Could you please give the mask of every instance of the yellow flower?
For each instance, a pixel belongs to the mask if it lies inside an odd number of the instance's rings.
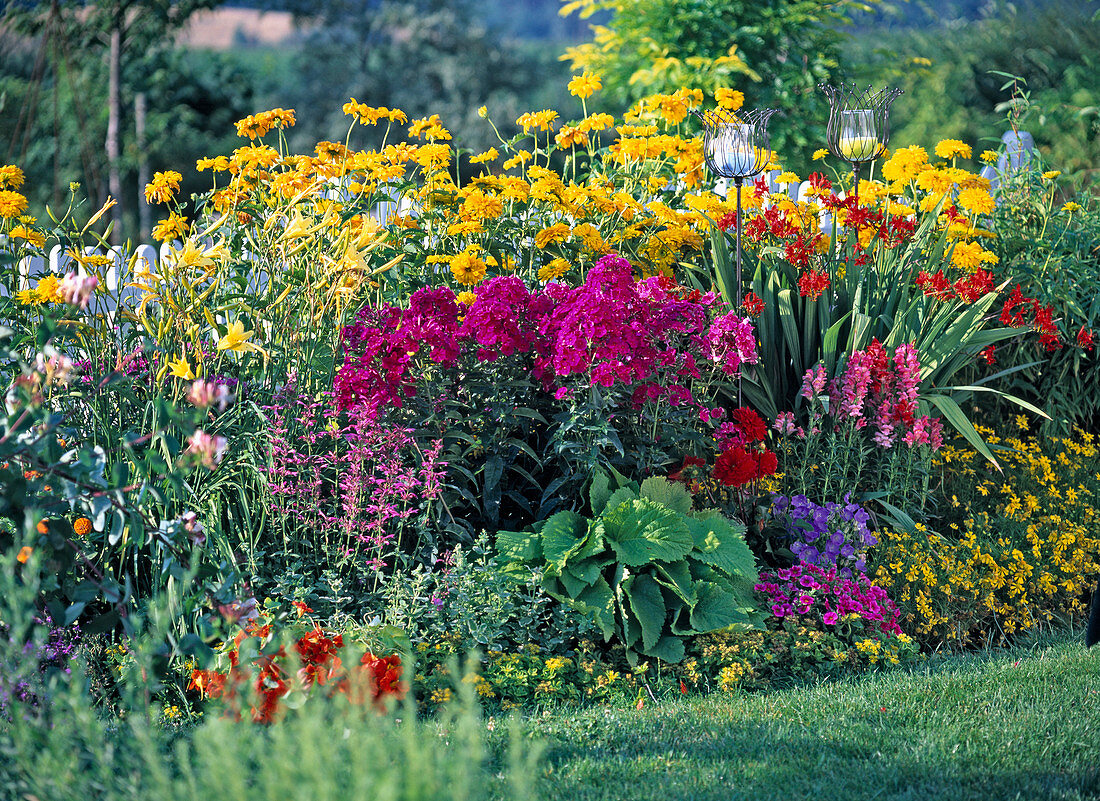
[[[153,179],[145,188],[144,193],[147,202],[151,204],[168,203],[179,189],[182,176],[179,172],[169,170],[164,172],[155,172]]]
[[[602,88],[601,78],[597,75],[586,71],[580,76],[573,76],[569,83],[567,88],[571,94],[580,98],[583,100],[590,96],[596,91]]]
[[[786,171],[778,175],[775,180],[777,184],[789,185],[800,182],[798,177],[794,172]]]
[[[237,320],[229,324],[226,334],[218,337],[217,348],[220,352],[226,350],[240,352],[246,351],[255,352],[261,352],[260,347],[253,343],[246,340],[253,334],[253,330],[245,331],[241,322]]]
[[[744,94],[738,90],[734,90],[724,87],[720,87],[715,90],[715,100],[719,107],[733,111],[741,108],[744,102]]]
[[[24,182],[24,173],[20,168],[14,165],[5,165],[0,167],[0,189],[18,189]]]
[[[987,150],[982,152],[980,156],[981,161],[990,164],[995,163],[998,159],[998,152],[991,150]]]
[[[472,286],[478,284],[484,279],[487,271],[486,263],[474,253],[467,250],[455,256],[451,261],[450,269],[455,280],[463,285]]]
[[[570,227],[564,223],[557,223],[539,231],[535,237],[534,243],[537,248],[542,249],[555,242],[564,242],[570,235]]]
[[[972,147],[959,140],[949,139],[943,139],[935,146],[935,154],[939,157],[945,159],[951,159],[959,157],[964,158],[970,158],[972,154]]]
[[[1077,203],[1073,201],[1069,201],[1062,206],[1060,210],[1070,213],[1080,210],[1082,207]]]
[[[186,380],[194,380],[196,377],[191,367],[185,357],[181,355],[178,360],[169,362],[170,371],[170,375]],[[219,348],[222,346],[219,343]]]
[[[1060,170],[1050,170],[1052,171],[1047,171],[1042,174],[1043,179],[1048,180],[1052,180],[1058,177],[1062,174]]]
[[[538,112],[529,112],[522,115],[516,120],[516,124],[522,126],[525,134],[529,133],[532,128],[542,131],[547,131],[551,130],[553,121],[558,117],[557,113],[551,110],[545,110]]]
[[[45,242],[45,236],[40,232],[23,224],[19,224],[12,228],[8,236],[13,239],[17,238],[21,238],[34,247],[41,248]]]
[[[17,217],[25,211],[27,207],[27,199],[22,195],[16,192],[7,190],[0,190],[0,217],[9,219]]]
[[[499,158],[499,153],[495,147],[491,147],[490,149],[470,158],[470,162],[476,164],[483,163],[489,161],[494,161]]]
[[[556,258],[547,265],[543,266],[538,273],[538,280],[545,283],[560,277],[569,271],[571,267],[568,261],[562,258]]]
[[[924,149],[918,146],[913,146],[898,149],[882,166],[882,174],[884,179],[891,182],[898,182],[907,183],[915,178],[928,167],[928,154]]]
[[[983,250],[979,244],[974,242],[969,242],[961,241],[956,244],[952,253],[952,264],[957,267],[964,270],[972,270],[981,264]]]
[[[461,304],[467,305],[472,305],[477,299],[476,293],[469,291],[462,291],[457,294],[456,301]]]
[[[814,152],[812,157],[814,161],[822,160],[828,156],[829,152],[827,148],[820,148]]]
[[[175,212],[170,212],[169,217],[157,223],[152,232],[153,236],[157,241],[164,242],[177,240],[183,238],[188,232],[189,228],[189,224],[185,218]]]
[[[528,151],[524,150],[519,150],[514,156],[503,163],[503,168],[506,170],[514,168],[512,167],[520,166],[532,158],[532,154]]]
[[[993,197],[987,190],[977,187],[973,187],[961,190],[958,196],[958,205],[968,212],[976,214],[988,214],[993,212],[995,208],[995,203]]]

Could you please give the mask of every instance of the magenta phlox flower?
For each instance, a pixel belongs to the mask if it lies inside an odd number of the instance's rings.
[[[758,362],[758,356],[753,326],[749,319],[737,315],[733,310],[718,317],[711,323],[705,338],[709,358],[719,364],[729,376],[738,375],[742,364],[754,364]]]
[[[834,568],[827,569],[817,565],[798,564],[772,573],[762,573],[760,582],[755,585],[756,591],[762,594],[775,617],[784,618],[795,614],[816,619],[824,626],[838,626],[849,616],[855,616],[873,629],[885,634],[900,634],[900,611],[884,590],[871,582],[865,575],[859,574],[854,577],[845,577]],[[804,582],[805,577],[811,579],[810,583]]]
[[[476,289],[477,298],[467,311],[460,330],[461,337],[475,340],[479,346],[478,359],[493,361],[499,357],[528,352],[532,347],[537,335],[531,308],[533,297],[522,280],[514,276],[502,276],[489,279]]]

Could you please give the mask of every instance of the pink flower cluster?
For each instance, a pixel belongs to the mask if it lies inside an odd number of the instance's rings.
[[[610,387],[620,384],[632,387],[636,405],[663,397],[675,405],[694,402],[689,385],[707,364],[727,375],[737,375],[741,365],[758,360],[751,322],[731,311],[713,316],[714,295],[688,291],[662,276],[635,282],[628,261],[609,254],[596,263],[581,286],[571,287],[554,282],[532,293],[517,276],[494,277],[480,285],[465,315],[450,288],[420,289],[411,296],[407,310],[392,306],[365,309],[341,334],[346,356],[334,382],[339,409],[364,405],[373,416],[388,406],[398,407],[416,391],[415,359],[426,349],[429,360],[448,368],[466,354],[485,362],[513,356],[525,356],[524,368],[557,398],[569,396],[563,381],[578,376],[589,384]]]
[[[911,448],[921,444],[937,449],[942,446],[942,422],[937,418],[916,415],[920,380],[920,365],[915,347],[910,343],[899,344],[892,358],[880,342],[875,338],[867,349],[851,353],[845,371],[828,384],[828,410],[840,420],[849,422],[860,429],[872,424],[874,430],[873,439],[881,448],[890,449],[899,439]],[[805,373],[801,395],[812,402],[826,398],[826,377],[824,367],[820,364]],[[795,426],[793,416],[788,414],[777,418],[775,428],[782,433],[804,436],[803,430]]]
[[[850,579],[841,575],[835,566],[827,569],[811,564],[797,564],[791,567],[761,574],[762,581],[754,586],[756,590],[766,595],[774,617],[813,616],[826,626],[837,626],[849,615],[854,615],[886,634],[902,634],[898,621],[901,612],[882,588],[875,585],[862,573]]]

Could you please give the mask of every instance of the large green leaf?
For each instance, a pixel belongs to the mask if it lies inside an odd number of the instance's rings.
[[[578,610],[592,618],[600,629],[605,641],[610,639],[614,633],[615,623],[614,595],[609,585],[605,579],[600,576],[595,583],[584,590],[575,598],[564,600]]]
[[[758,576],[755,559],[744,538],[744,526],[740,523],[736,529],[722,514],[718,513],[702,519],[690,518],[686,521],[694,543],[693,557],[730,575],[742,575],[755,582]]]
[[[529,531],[501,531],[496,532],[496,546],[499,552],[506,558],[513,561],[532,562],[542,559],[541,537],[536,533]]]
[[[559,570],[564,567],[569,557],[580,550],[584,544],[588,528],[588,521],[577,513],[566,510],[555,514],[546,521],[541,533],[543,553],[547,561]]]
[[[718,630],[739,622],[746,620],[746,615],[738,606],[732,593],[718,583],[702,582],[697,587],[698,601],[691,611],[690,622],[695,631],[702,633]]]
[[[642,482],[640,492],[641,497],[660,503],[681,514],[688,515],[692,508],[692,497],[684,485],[670,480],[662,476],[651,476]]]
[[[1000,465],[994,457],[988,446],[978,433],[970,421],[953,398],[945,395],[926,394],[921,399],[934,404],[951,425],[981,454],[1000,471]]]
[[[686,604],[693,606],[696,602],[696,594],[687,562],[682,560],[671,564],[657,563],[657,571],[654,575],[655,581],[669,589]]]
[[[641,627],[642,651],[647,653],[659,640],[665,621],[667,613],[660,587],[649,574],[638,574],[628,592],[629,606]]]
[[[609,475],[602,470],[597,469],[589,488],[589,500],[593,516],[598,517],[604,510],[611,495],[611,480]]]
[[[646,499],[636,499],[621,504],[607,513],[603,519],[606,538],[622,563],[629,567],[641,566],[656,560],[671,562],[680,560],[690,552],[693,546],[693,539],[682,515],[662,505]]]
[[[673,664],[681,662],[685,655],[685,647],[683,641],[678,637],[671,635],[666,635],[659,640],[653,647],[645,650],[644,653],[649,656],[659,659],[666,663]]]

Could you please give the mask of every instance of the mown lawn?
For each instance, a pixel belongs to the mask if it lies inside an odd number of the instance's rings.
[[[549,800],[629,799],[662,801],[775,799],[1100,799],[1100,647],[1086,652],[1079,637],[1062,634],[1011,649],[947,658],[933,658],[916,669],[887,671],[837,682],[751,695],[676,698],[636,709],[631,705],[549,713],[529,720],[530,735],[543,741],[546,751],[539,795]]]

